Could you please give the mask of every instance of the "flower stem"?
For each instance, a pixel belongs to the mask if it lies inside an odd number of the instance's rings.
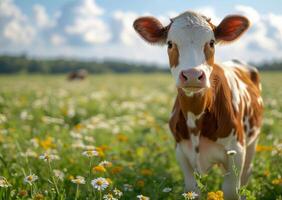
[[[57,185],[57,184],[53,175],[52,168],[50,163],[48,160],[48,163],[50,174],[51,175],[53,184],[54,184],[57,195],[59,196],[59,191]]]
[[[79,195],[79,184],[77,184],[75,198],[75,200],[77,200]]]
[[[100,189],[99,193],[99,197],[101,197],[98,199],[102,200],[102,193]]]

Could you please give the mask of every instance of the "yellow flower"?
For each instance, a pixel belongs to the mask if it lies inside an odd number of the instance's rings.
[[[44,198],[44,196],[42,194],[38,193],[34,195],[33,200],[43,200]]]
[[[147,176],[151,176],[153,174],[152,170],[148,169],[142,169],[141,172],[142,175]]]
[[[269,170],[268,169],[264,171],[264,176],[268,177],[270,174]]]
[[[144,187],[145,183],[144,180],[138,180],[136,183],[137,186],[140,187]]]
[[[93,167],[92,170],[93,173],[98,172],[106,172],[106,168],[104,166],[100,165]]]
[[[117,174],[122,172],[123,168],[119,166],[115,166],[117,167],[113,167],[111,170],[112,175],[113,174]]]
[[[273,149],[273,147],[272,146],[268,146],[258,145],[256,147],[256,152],[268,151],[272,151]]]
[[[117,135],[117,140],[121,142],[127,142],[128,141],[128,137],[125,135],[120,133],[120,134]]]
[[[48,137],[44,140],[40,140],[39,143],[42,148],[46,149],[55,148],[55,144],[53,142],[53,138],[52,137]]]
[[[273,185],[282,185],[282,178],[277,178],[279,179],[273,179],[272,182]]]
[[[77,133],[78,132],[83,128],[84,128],[84,125],[82,124],[77,124],[76,126],[75,124],[74,131],[75,129]]]
[[[222,191],[218,191],[216,192],[209,192],[207,198],[207,200],[224,200],[223,193]]]

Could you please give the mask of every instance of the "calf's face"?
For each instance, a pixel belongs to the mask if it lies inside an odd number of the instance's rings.
[[[188,96],[192,93],[202,91],[210,87],[210,75],[214,64],[215,44],[221,42],[229,42],[238,38],[249,26],[249,21],[245,17],[236,15],[227,16],[217,27],[211,23],[209,19],[202,15],[188,11],[175,18],[171,19],[171,23],[167,26],[163,26],[155,17],[143,17],[136,19],[133,26],[139,35],[146,41],[153,44],[158,44],[162,45],[167,44],[167,49],[171,71],[177,87],[183,89]]]

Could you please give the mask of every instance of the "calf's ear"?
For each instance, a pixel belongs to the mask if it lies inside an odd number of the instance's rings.
[[[215,29],[214,34],[215,32],[215,37],[217,41],[218,42],[230,42],[235,40],[238,38],[249,28],[250,24],[249,20],[246,17],[238,15],[230,15],[226,17],[221,21],[221,22]]]
[[[168,28],[169,27],[164,27],[159,20],[153,17],[142,17],[135,20],[133,26],[137,33],[146,41],[153,44],[161,44],[159,45],[165,44],[167,36]]]

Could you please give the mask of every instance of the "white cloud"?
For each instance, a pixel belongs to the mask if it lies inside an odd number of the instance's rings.
[[[35,17],[35,21],[38,27],[41,28],[48,28],[54,26],[54,22],[52,22],[52,21],[49,17],[46,11],[45,7],[39,4],[35,4],[33,7],[33,9]]]
[[[26,45],[31,44],[36,34],[36,31],[33,26],[29,22],[27,17],[22,12],[14,3],[12,0],[2,0],[4,1],[0,1],[0,41],[2,41],[2,43],[7,44],[10,42],[15,45]]]
[[[118,38],[117,37],[118,41],[128,46],[136,45],[138,40],[137,35],[133,28],[132,29],[132,25],[134,21],[137,17],[138,16],[137,14],[132,12],[127,12],[117,11],[113,14],[113,18],[115,23],[113,29],[113,31],[117,34]]]
[[[63,38],[61,35],[54,33],[56,34],[51,35],[50,40],[51,43],[55,46],[59,46],[65,44],[66,40],[65,42],[64,36]]]
[[[110,40],[111,36],[111,34],[107,25],[101,18],[104,12],[102,8],[101,8],[96,4],[95,0],[83,0],[81,4],[77,4],[72,8],[73,20],[71,23],[66,25],[64,31],[65,29],[66,34],[71,35],[73,35],[81,37],[84,42],[87,43],[91,44],[104,43]]]

